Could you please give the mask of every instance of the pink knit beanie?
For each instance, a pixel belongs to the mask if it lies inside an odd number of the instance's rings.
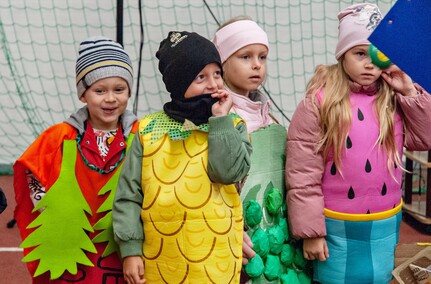
[[[335,54],[337,61],[347,51],[355,46],[359,45],[370,44],[368,38],[383,18],[379,9],[375,4],[365,3],[353,5],[343,10],[338,14],[339,24],[339,34]]]
[[[238,50],[248,45],[253,44],[264,44],[269,50],[268,38],[266,32],[255,22],[251,20],[240,20],[229,24],[217,31],[212,41],[215,45],[220,55],[223,64],[232,54],[234,54]]]

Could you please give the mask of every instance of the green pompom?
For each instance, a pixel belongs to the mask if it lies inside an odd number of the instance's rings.
[[[281,274],[282,270],[282,269],[279,257],[274,255],[270,255],[272,254],[268,255],[265,263],[265,267],[264,274],[268,280],[275,280],[279,278]]]
[[[253,244],[253,250],[259,255],[263,258],[266,258],[269,252],[269,246],[270,248],[268,236],[266,232],[260,228],[258,228],[253,234],[251,238],[251,240]]]
[[[255,227],[255,226],[261,222],[262,218],[262,209],[258,202],[254,200],[250,200],[244,205],[245,213],[245,221],[247,225],[251,228]]]
[[[264,201],[265,207],[269,214],[274,215],[275,215],[280,208],[283,202],[282,194],[279,188],[272,188],[266,192]]]
[[[281,227],[277,225],[275,225],[267,230],[268,238],[269,240],[270,252],[277,255],[281,252],[283,243],[285,239],[285,235]]]
[[[281,275],[280,278],[282,284],[301,284],[298,278],[297,274],[295,270],[289,268],[286,273]]]
[[[262,275],[264,271],[265,268],[264,265],[262,258],[257,254],[251,259],[249,259],[249,261],[247,265],[245,267],[245,272],[252,278],[258,277]]]
[[[297,267],[301,269],[302,269],[306,266],[307,262],[308,261],[304,258],[303,253],[302,247],[298,248],[295,249],[294,261],[293,259],[293,261],[296,266]]]
[[[280,259],[283,264],[287,266],[291,265],[293,263],[295,252],[295,248],[290,244],[283,244],[282,249],[280,255]]]
[[[285,218],[280,218],[278,224],[282,229],[284,234],[285,234],[285,241],[289,241],[290,239],[290,237],[288,227],[287,219]]]
[[[311,279],[307,274],[302,271],[301,271],[297,273],[298,281],[299,279],[300,284],[311,284]]]

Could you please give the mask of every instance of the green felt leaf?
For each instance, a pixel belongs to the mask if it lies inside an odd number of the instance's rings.
[[[53,260],[54,259],[41,258],[37,269],[34,275],[36,277],[48,271],[51,273],[50,278],[55,279],[59,278],[66,270],[72,274],[77,274],[77,262],[84,265],[93,267],[94,266],[82,250],[75,250],[74,255],[74,260],[70,257],[66,257],[60,258]],[[68,252],[64,252],[64,255],[67,255]],[[51,268],[54,267],[55,269]]]
[[[106,247],[101,257],[105,257],[115,252],[119,252],[118,246],[114,239],[112,220],[112,208],[116,190],[117,183],[121,172],[122,164],[121,164],[113,175],[103,187],[99,191],[98,195],[104,195],[109,192],[108,196],[101,206],[98,208],[97,213],[108,212],[92,227],[97,231],[102,230],[91,240],[95,243],[100,243],[107,242]],[[131,143],[135,134],[130,134],[126,142],[127,146],[126,152],[128,151],[132,143]]]
[[[50,271],[51,279],[55,279],[61,276],[65,270],[76,275],[78,263],[89,266],[94,266],[86,255],[84,251],[95,253],[97,252],[95,247],[88,236],[87,232],[93,232],[93,229],[88,219],[87,214],[91,214],[91,210],[82,193],[79,186],[74,173],[76,156],[76,148],[75,141],[71,140],[64,141],[62,168],[61,174],[58,179],[37,205],[34,210],[43,210],[40,214],[27,228],[37,228],[21,243],[20,247],[25,248],[34,248],[30,253],[23,258],[24,262],[39,260],[39,264],[34,276]]]
[[[114,239],[113,229],[112,222],[112,212],[109,212],[95,224],[93,228],[96,230],[104,230],[97,235],[91,240],[95,243],[109,242],[108,243],[101,257],[105,257],[115,252],[119,252],[119,249],[117,244]]]
[[[98,194],[99,195],[103,195],[109,192],[108,196],[101,206],[98,208],[97,213],[105,212],[107,211],[111,211],[112,209],[114,199],[118,180],[121,170],[121,165],[114,174],[109,180],[100,190]]]

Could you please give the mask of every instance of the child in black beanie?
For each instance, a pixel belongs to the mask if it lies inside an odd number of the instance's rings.
[[[128,283],[171,283],[180,281],[190,283],[239,283],[242,257],[242,242],[243,222],[241,202],[234,184],[244,178],[250,167],[251,146],[244,121],[236,115],[228,114],[233,101],[223,87],[221,61],[215,46],[210,41],[195,33],[173,31],[163,40],[156,55],[159,60],[159,69],[171,98],[162,111],[145,116],[140,122],[139,131],[132,144],[121,173],[114,202],[113,217],[114,233],[122,254],[124,275]]]

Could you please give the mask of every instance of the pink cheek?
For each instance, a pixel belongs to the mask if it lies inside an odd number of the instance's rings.
[[[217,81],[217,85],[218,89],[224,88],[223,87],[223,79],[221,78],[220,77]]]

